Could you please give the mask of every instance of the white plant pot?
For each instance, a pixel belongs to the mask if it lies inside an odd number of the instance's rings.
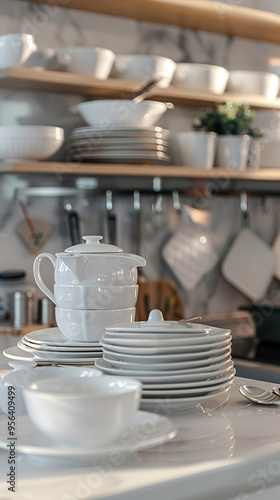
[[[217,135],[213,132],[200,132],[190,131],[181,133],[174,135],[174,144],[179,163],[184,166],[201,168],[209,170],[213,167],[217,141]]]
[[[250,137],[247,135],[238,136],[234,135],[223,135],[218,137],[217,145],[216,162],[216,166],[227,169],[232,170],[245,170],[247,166],[249,154],[250,142]]]

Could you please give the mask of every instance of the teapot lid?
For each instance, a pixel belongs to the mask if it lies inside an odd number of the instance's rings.
[[[85,240],[85,243],[78,244],[67,248],[64,252],[71,253],[118,253],[123,252],[123,249],[114,245],[106,244],[100,242],[104,237],[97,235],[92,236],[85,236],[81,237]]]
[[[208,334],[210,328],[204,325],[190,323],[183,321],[164,321],[163,315],[161,311],[157,309],[153,309],[150,313],[147,321],[142,321],[130,323],[110,325],[111,326],[106,326],[105,331],[106,333],[115,332],[140,332],[144,333],[146,332],[167,333],[171,333],[196,334]]]

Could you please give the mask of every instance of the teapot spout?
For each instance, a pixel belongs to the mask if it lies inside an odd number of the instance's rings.
[[[78,282],[81,283],[83,282],[87,265],[88,259],[86,255],[81,255],[77,256],[69,255],[61,256],[60,254],[60,259],[64,264],[73,274]]]
[[[141,256],[140,256],[133,254],[126,254],[127,263],[130,267],[132,269],[135,267],[144,267],[146,264],[146,260]]]

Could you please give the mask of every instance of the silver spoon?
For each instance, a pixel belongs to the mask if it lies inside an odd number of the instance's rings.
[[[280,405],[280,395],[277,395],[274,393],[255,386],[248,385],[244,385],[239,387],[239,391],[244,397],[253,402],[263,404],[276,404]]]

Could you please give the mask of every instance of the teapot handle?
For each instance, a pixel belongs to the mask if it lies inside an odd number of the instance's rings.
[[[34,261],[33,268],[33,273],[35,281],[37,285],[44,294],[56,305],[56,303],[54,295],[45,284],[42,278],[40,268],[41,263],[44,258],[48,258],[52,263],[55,268],[55,264],[56,260],[55,256],[49,253],[42,253],[37,256]]]

